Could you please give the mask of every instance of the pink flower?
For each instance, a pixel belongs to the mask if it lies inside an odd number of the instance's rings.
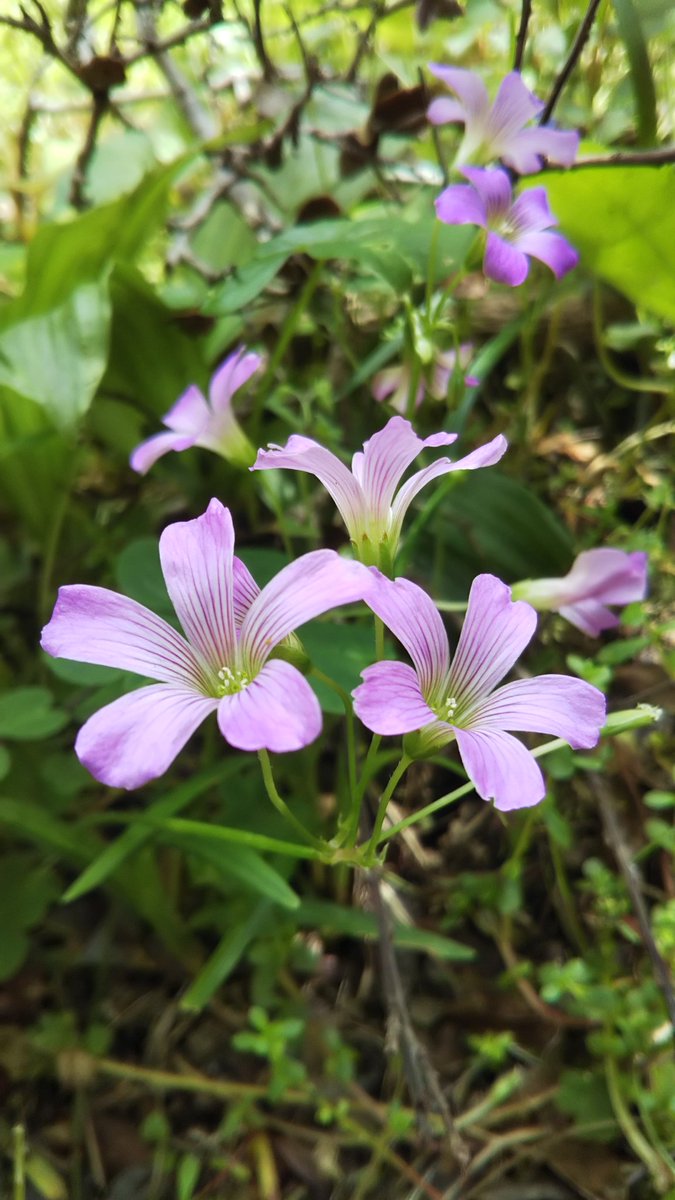
[[[387,425],[364,444],[363,451],[354,453],[351,470],[331,452],[313,440],[300,435],[292,435],[285,447],[270,445],[267,450],[260,450],[252,470],[285,468],[311,473],[322,482],[332,497],[346,525],[357,556],[365,563],[376,563],[389,570],[393,564],[398,546],[403,519],[411,502],[421,489],[434,478],[452,471],[474,469],[492,465],[499,461],[507,449],[506,439],[502,435],[455,462],[444,456],[416,473],[395,493],[403,474],[424,448],[452,444],[459,435],[441,432],[422,439],[415,434],[410,422],[394,415]]]
[[[557,578],[524,581],[514,586],[514,595],[531,603],[536,609],[557,611],[569,622],[588,635],[597,636],[603,631],[617,626],[620,620],[605,606],[610,604],[622,606],[644,599],[647,591],[647,554],[643,552],[628,553],[614,548],[601,548],[580,553],[567,575]]]
[[[186,636],[139,603],[107,589],[84,585],[61,587],[52,618],[43,631],[41,646],[50,655],[119,668],[160,681],[121,697],[94,714],[79,732],[75,747],[79,759],[98,780],[110,786],[134,789],[163,774],[199,725],[212,712],[216,712],[220,731],[228,743],[242,750],[294,751],[312,742],[321,731],[321,714],[316,696],[300,672],[288,662],[270,655],[296,627],[336,606],[360,599],[369,583],[366,567],[323,549],[305,555],[281,570],[261,591],[242,562],[233,555],[234,534],[230,512],[214,499],[199,519],[171,524],[159,539],[164,580]]]
[[[545,188],[539,187],[526,190],[513,202],[511,184],[507,174],[499,169],[467,168],[462,168],[462,174],[470,181],[470,185],[451,185],[435,200],[438,219],[448,224],[474,224],[487,230],[486,250],[482,269],[487,277],[510,286],[519,286],[529,273],[529,256],[543,261],[559,279],[578,263],[578,254],[562,235],[548,231],[557,222],[549,207]]]
[[[411,378],[410,366],[403,365],[386,368],[376,374],[372,381],[372,394],[378,402],[387,401],[391,408],[403,415],[407,412]],[[425,382],[422,378],[418,384],[415,401],[415,410],[421,405],[426,390],[433,400],[446,400],[450,378],[454,373],[458,355],[454,349],[436,353],[432,366],[430,379],[425,388]],[[459,368],[465,370],[473,352],[473,344],[464,342],[459,348]],[[477,386],[479,380],[469,374],[463,379],[466,387]]]
[[[169,432],[156,434],[139,445],[133,452],[130,459],[131,468],[144,475],[159,458],[170,451],[182,451],[196,445],[217,452],[230,461],[246,466],[250,465],[254,451],[235,416],[232,407],[232,397],[261,365],[261,357],[240,347],[227,358],[215,372],[210,382],[208,402],[198,387],[192,385],[186,390],[162,419]]]
[[[545,782],[534,757],[509,731],[534,731],[563,738],[576,750],[595,746],[605,719],[605,699],[592,685],[574,678],[555,674],[520,680],[495,688],[533,637],[537,621],[535,610],[522,601],[512,603],[510,589],[493,575],[478,575],[471,588],[465,621],[452,662],[443,621],[430,598],[422,589],[406,579],[389,580],[372,568],[373,583],[364,600],[406,648],[415,666],[383,660],[366,669],[353,695],[356,713],[368,728],[379,735],[419,734],[403,748],[418,756],[426,754],[455,738],[465,768],[479,795],[505,811],[537,804],[545,794]]]
[[[504,78],[492,105],[482,79],[477,73],[464,69],[431,64],[429,70],[453,91],[458,99],[439,98],[433,101],[428,111],[428,117],[432,124],[464,123],[464,137],[456,158],[457,164],[483,164],[499,158],[520,175],[539,171],[544,158],[557,165],[569,166],[575,161],[580,137],[576,131],[561,131],[538,125],[526,127],[545,107],[527,88],[518,72],[513,71]]]

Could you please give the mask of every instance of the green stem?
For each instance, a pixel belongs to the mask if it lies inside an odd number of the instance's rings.
[[[611,1056],[607,1056],[604,1061],[606,1079],[610,1099],[615,1116],[624,1136],[636,1155],[648,1169],[654,1182],[661,1192],[673,1181],[661,1160],[636,1124],[622,1095],[619,1075],[616,1062]]]
[[[272,384],[276,370],[281,362],[295,333],[302,316],[308,307],[320,280],[324,264],[318,261],[309,275],[294,307],[290,312],[282,328],[275,348],[271,356],[262,385],[258,389],[251,427],[255,435],[253,441],[259,442],[260,423],[265,400]]]
[[[366,757],[357,786],[352,794],[352,801],[350,811],[343,836],[339,839],[341,843],[351,848],[357,844],[362,800],[367,786],[374,773],[373,762],[377,754],[381,740],[380,735],[373,735]]]
[[[279,794],[274,781],[271,764],[267,750],[261,749],[258,753],[263,779],[268,796],[273,805],[277,810],[294,828],[304,839],[317,849],[323,851],[327,849],[326,843],[313,835],[293,813]]]
[[[25,1129],[22,1124],[18,1124],[12,1129],[13,1139],[13,1200],[25,1200],[26,1196],[26,1148]]]
[[[375,861],[377,848],[380,841],[385,839],[380,837],[388,805],[397,786],[413,760],[404,753],[393,772],[386,787],[381,795],[372,833],[366,848],[364,857],[367,864]]]
[[[435,273],[434,269],[437,255],[440,232],[440,223],[437,218],[433,224],[431,239],[430,239],[426,286],[426,309],[427,319],[431,320],[431,310],[435,277]]]
[[[608,352],[603,339],[603,318],[600,285],[596,284],[593,290],[593,327],[596,349],[601,363],[608,376],[621,386],[638,392],[670,394],[672,390],[672,384],[663,380],[654,379],[646,380],[630,375],[617,366]]]
[[[352,798],[355,794],[357,789],[357,776],[355,730],[353,707],[350,695],[338,683],[315,666],[312,666],[311,674],[336,693],[342,702],[345,711],[348,766],[349,791]]]
[[[374,616],[375,638],[375,654],[377,663],[385,658],[385,638],[384,625],[380,617]]]

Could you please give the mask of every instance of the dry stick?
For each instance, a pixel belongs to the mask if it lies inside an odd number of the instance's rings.
[[[521,70],[532,7],[531,0],[522,0],[520,23],[516,40],[513,69],[517,71]]]
[[[659,951],[652,932],[648,910],[643,898],[640,875],[623,835],[607,785],[603,780],[593,777],[591,781],[599,802],[605,840],[613,852],[629,893],[642,938],[651,961],[656,981],[662,992],[671,1024],[675,1033],[675,995],[673,984],[667,964]]]
[[[148,55],[153,57],[166,80],[176,102],[192,131],[199,140],[207,141],[216,136],[218,130],[215,122],[211,115],[203,106],[180,69],[161,45],[158,38],[154,16],[148,7],[140,5],[137,11],[137,21],[140,38],[146,45]]]
[[[76,161],[72,176],[69,199],[73,207],[79,210],[85,206],[86,201],[84,190],[88,165],[95,150],[98,130],[102,119],[109,106],[108,92],[93,92],[92,97],[92,107],[85,140]]]
[[[551,94],[539,118],[539,124],[545,124],[550,118],[560,96],[578,60],[592,28],[601,0],[590,0],[589,6],[578,32],[567,59],[553,86]]]
[[[390,914],[382,896],[379,876],[373,869],[365,872],[365,879],[378,928],[378,943],[382,972],[383,989],[388,1010],[388,1023],[387,1038],[397,1046],[402,1056],[405,1075],[415,1111],[427,1114],[440,1113],[447,1131],[451,1150],[463,1173],[470,1159],[470,1151],[455,1126],[437,1076],[425,1049],[416,1035],[409,1012],[394,948]]]
[[[655,166],[664,165],[675,162],[675,147],[665,147],[653,150],[618,152],[608,156],[591,156],[582,158],[570,166],[567,170],[577,170],[589,167],[624,166]]]
[[[263,72],[263,77],[266,82],[273,80],[277,73],[274,65],[267,52],[264,38],[261,11],[262,5],[262,0],[254,0],[254,18],[252,34],[257,57]]]

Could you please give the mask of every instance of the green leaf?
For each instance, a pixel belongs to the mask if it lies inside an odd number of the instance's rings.
[[[333,933],[359,938],[376,938],[379,932],[376,919],[373,914],[359,909],[349,908],[327,901],[310,899],[302,901],[294,918],[300,926],[318,929],[325,933]],[[397,923],[393,928],[393,943],[400,948],[423,951],[448,961],[471,961],[474,957],[474,950],[454,940],[432,932]]]
[[[635,303],[670,320],[675,320],[675,290],[672,285],[675,268],[675,169],[669,166],[657,167],[632,167],[590,168],[561,174],[547,173],[545,181],[552,209],[559,220],[563,232],[581,253],[583,265],[619,289]]]
[[[320,857],[319,852],[312,847],[288,842],[251,831],[178,818],[166,819],[156,819],[145,816],[137,819],[169,834],[188,835],[208,841],[218,840],[256,849],[298,858],[315,859]]]
[[[26,687],[16,689],[0,694],[0,736],[13,740],[38,740],[54,733],[63,728],[68,722],[68,715],[53,707],[53,697],[47,689],[40,687]]]
[[[613,0],[620,35],[625,45],[629,63],[631,81],[636,103],[639,145],[651,146],[656,142],[657,115],[656,92],[646,43],[640,18],[631,0]]]
[[[212,864],[226,880],[235,879],[246,890],[255,892],[288,909],[296,909],[300,904],[299,898],[280,874],[255,851],[244,846],[224,848],[222,841],[214,839],[211,844],[206,838],[192,838],[188,835],[166,833],[161,839]]]
[[[263,927],[270,914],[270,904],[266,900],[260,902],[244,919],[234,923],[183,996],[180,1006],[183,1010],[200,1011],[235,968],[243,956],[252,940]]]
[[[325,622],[313,621],[302,629],[301,637],[302,643],[313,664],[338,684],[349,694],[360,681],[360,673],[375,660],[374,634],[371,627],[361,624],[338,625],[333,622],[329,627]],[[310,682],[318,697],[324,712],[342,714],[344,710],[340,697],[319,679],[311,678]]]
[[[156,612],[165,615],[175,615],[166,587],[160,563],[158,539],[150,537],[143,537],[135,540],[127,545],[118,555],[115,565],[115,575],[120,591]]]

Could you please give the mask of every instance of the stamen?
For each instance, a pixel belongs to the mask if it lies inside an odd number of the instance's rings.
[[[217,677],[221,681],[217,688],[217,694],[221,696],[233,694],[242,690],[252,682],[249,677],[241,671],[233,670],[227,666],[223,666],[217,672]]]

